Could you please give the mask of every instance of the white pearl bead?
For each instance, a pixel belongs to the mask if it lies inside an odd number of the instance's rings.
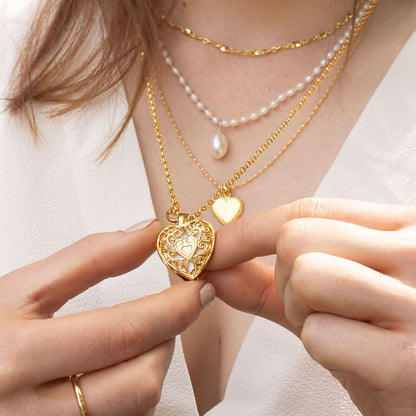
[[[321,72],[321,68],[319,67],[315,67],[313,70],[313,74],[316,75],[317,75]]]
[[[253,121],[258,119],[258,114],[256,113],[252,113],[251,115],[250,113],[249,120]]]
[[[214,115],[211,119],[214,124],[219,124],[219,119],[215,116]]]
[[[271,101],[269,105],[269,108],[273,109],[277,108],[277,107],[279,103],[279,102],[276,98],[276,100]]]
[[[336,53],[337,52],[340,50],[341,46],[338,44],[336,44],[333,49]]]
[[[206,109],[204,111],[205,115],[209,118],[212,118],[213,115],[211,111]]]
[[[320,62],[320,66],[323,68],[327,65],[327,61],[326,59],[322,59]]]
[[[277,98],[278,103],[279,102],[281,102],[285,101],[286,97],[287,98],[286,94],[279,94]]]
[[[180,75],[178,69],[176,67],[172,67],[172,70],[173,74],[177,76]]]
[[[198,101],[198,103],[196,105],[199,110],[203,110],[204,108],[204,104],[202,102]]]
[[[301,82],[302,83],[298,83],[296,87],[296,90],[299,91],[303,90],[305,86],[305,84]]]
[[[164,58],[167,58],[168,56],[168,54],[166,50],[164,49],[162,52]]]
[[[168,65],[172,65],[172,61],[170,57],[165,57],[165,61]]]
[[[296,93],[296,89],[290,89],[286,92],[287,96],[292,96]]]
[[[183,76],[179,76],[178,78],[181,85],[185,85],[186,82]]]
[[[228,150],[228,142],[224,134],[219,130],[218,130],[214,136],[212,140],[210,152],[213,158],[218,159],[219,159],[223,158],[226,154]]]
[[[334,54],[332,51],[327,54],[327,58],[328,60],[332,60],[334,56]]]
[[[243,124],[248,122],[248,118],[246,116],[242,116],[239,120],[239,123]]]
[[[347,31],[345,31],[344,35],[345,39],[348,39],[351,33],[350,29],[349,31],[348,29]]]
[[[190,96],[191,100],[196,103],[198,102],[198,98],[196,94],[194,93],[193,92]]]
[[[185,89],[185,92],[189,95],[193,94],[192,93],[192,90],[187,84],[184,89]]]
[[[266,107],[262,107],[259,112],[259,115],[264,115],[270,110]]]
[[[231,124],[229,125],[233,127],[237,126],[238,122],[237,119],[232,119],[233,120],[230,120],[229,124]]]
[[[221,121],[221,126],[225,127],[229,127],[230,125],[229,121],[225,120]]]
[[[305,83],[309,83],[312,82],[313,78],[313,76],[311,75],[309,75],[305,77]]]

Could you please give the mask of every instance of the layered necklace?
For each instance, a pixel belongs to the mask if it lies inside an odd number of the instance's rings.
[[[330,51],[307,73],[303,79],[296,83],[293,87],[278,93],[267,103],[259,109],[248,114],[227,119],[221,117],[214,111],[207,106],[186,80],[177,66],[175,66],[166,48],[161,44],[162,53],[165,62],[190,100],[215,127],[215,132],[210,142],[209,150],[211,155],[214,159],[221,159],[227,154],[229,147],[229,141],[223,130],[230,127],[238,127],[244,124],[256,121],[267,115],[273,110],[277,109],[279,105],[297,93],[305,89],[324,70],[328,63],[340,49],[350,37],[351,31],[349,27],[338,40],[331,51]],[[191,30],[177,25],[163,16],[161,17],[169,26],[194,39],[201,40],[203,44],[215,47],[222,52],[256,57],[278,52],[282,50],[293,49],[299,48],[312,42],[324,39],[346,24],[351,20],[352,14],[350,12],[331,29],[320,32],[307,40],[299,41],[294,41],[287,44],[264,49],[241,50],[223,45],[196,34]],[[357,25],[367,11],[370,4],[369,2],[363,5],[355,20]]]
[[[160,126],[153,85],[155,77],[149,77],[146,81],[146,89],[150,112],[152,117],[157,145],[171,203],[170,207],[166,213],[166,218],[172,224],[162,230],[158,237],[157,244],[157,250],[163,262],[173,271],[184,279],[193,280],[202,278],[204,269],[212,254],[215,244],[215,235],[213,226],[200,218],[206,210],[213,206],[220,199],[228,196],[242,176],[254,165],[279,137],[286,128],[302,110],[336,66],[353,40],[355,41],[350,50],[350,55],[356,49],[379,0],[372,0],[357,23],[351,36],[346,40],[310,87],[303,97],[293,108],[275,130],[241,166],[233,175],[221,185],[217,184],[219,189],[195,211],[190,214],[181,212],[179,200],[176,195],[173,178],[169,165],[165,144]],[[341,64],[328,87],[309,116],[307,122],[312,118],[343,70],[344,64]],[[264,168],[256,174],[259,175]]]

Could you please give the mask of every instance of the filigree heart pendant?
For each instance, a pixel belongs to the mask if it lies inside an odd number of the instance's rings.
[[[205,221],[200,219],[188,220],[186,214],[180,214],[178,224],[170,225],[162,230],[158,237],[157,244],[157,251],[163,262],[167,266],[178,275],[187,280],[194,280],[203,278],[202,273],[212,254],[214,249],[215,239],[215,233],[212,225]]]
[[[237,197],[227,196],[222,196],[215,201],[212,206],[212,210],[214,214],[222,224],[228,223],[238,218],[241,214],[243,210],[243,203],[241,199]]]

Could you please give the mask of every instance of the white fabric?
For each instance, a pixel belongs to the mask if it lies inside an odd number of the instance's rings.
[[[103,141],[120,120],[125,108],[125,97],[120,94],[75,115],[53,120],[39,113],[39,122],[43,137],[41,146],[35,147],[27,130],[6,114],[0,114],[0,275],[26,263],[38,260],[88,233],[120,229],[155,215],[144,167],[132,124],[111,156],[101,166],[93,162],[104,145]],[[415,92],[414,61],[416,54],[416,38],[415,34],[402,51],[368,105],[321,184],[316,195],[401,203],[416,203],[415,137],[416,103],[411,91]],[[359,414],[340,385],[321,367],[309,358],[298,339],[276,325],[255,317],[239,354],[229,382],[224,401],[207,412],[209,416],[243,415],[252,416],[280,415],[289,416],[354,416]],[[105,281],[69,302],[61,309],[60,314],[111,305],[157,292],[169,285],[167,273],[159,260],[154,256],[139,269],[117,278]],[[166,380],[161,402],[156,412],[157,416],[198,415],[181,345],[178,339],[173,361]],[[21,14],[11,16],[0,11],[0,57],[0,91],[5,87],[18,40],[25,29]]]

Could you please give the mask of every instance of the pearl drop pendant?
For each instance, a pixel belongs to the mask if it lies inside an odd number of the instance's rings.
[[[220,128],[218,128],[211,142],[210,155],[215,159],[221,159],[227,154],[228,150],[228,141],[226,137],[223,133]]]

